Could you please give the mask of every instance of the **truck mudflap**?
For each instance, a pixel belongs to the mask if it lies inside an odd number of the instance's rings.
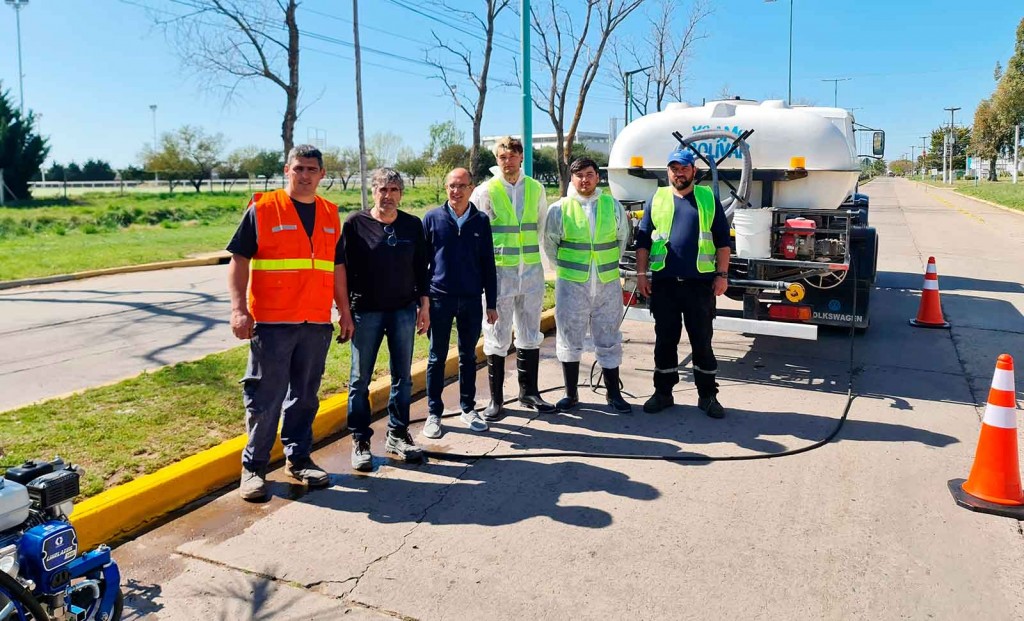
[[[774,336],[807,340],[817,340],[818,332],[817,325],[806,323],[795,323],[772,320],[759,320],[747,319],[719,314],[714,321],[714,330],[760,335]],[[646,306],[632,306],[627,308],[624,319],[653,323],[654,319],[649,310]]]

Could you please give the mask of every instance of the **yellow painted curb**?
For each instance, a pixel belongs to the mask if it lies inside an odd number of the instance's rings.
[[[238,480],[240,472],[241,454],[246,444],[247,437],[243,434],[147,475],[107,490],[78,504],[75,508],[71,520],[77,530],[80,549],[89,549],[99,544],[132,533],[172,511]],[[342,431],[347,423],[347,392],[322,400],[313,425],[313,437],[316,442]],[[386,408],[390,390],[390,376],[373,381],[369,387],[371,411],[376,414]],[[426,360],[414,364],[412,368],[413,392],[417,393],[425,388]],[[451,348],[445,363],[446,378],[456,373],[458,365],[457,348]],[[541,332],[550,332],[554,327],[554,310],[550,309],[541,315]],[[279,438],[272,452],[272,464],[284,458]],[[482,339],[477,346],[477,361],[483,360]]]
[[[80,280],[100,276],[188,267],[206,266],[227,263],[230,259],[230,255],[225,252],[212,256],[118,267],[84,271],[74,273],[0,282],[0,290],[9,289],[26,286]]]

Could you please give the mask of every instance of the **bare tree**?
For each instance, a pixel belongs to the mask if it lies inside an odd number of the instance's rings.
[[[434,78],[441,80],[457,106],[472,122],[472,141],[470,149],[470,170],[476,170],[478,166],[481,138],[481,125],[488,89],[488,77],[494,45],[495,23],[499,14],[509,6],[511,0],[483,0],[487,10],[481,12],[457,9],[444,2],[437,3],[447,12],[455,14],[456,19],[472,24],[481,31],[484,47],[479,67],[474,66],[473,51],[460,40],[443,38],[432,30],[436,45],[427,56],[427,62],[434,66],[437,72]],[[443,61],[445,57],[456,60],[458,70],[447,67]],[[467,94],[467,89],[459,89],[459,84],[469,81],[475,91]]]
[[[677,16],[681,15],[679,0],[662,0],[657,16],[649,17],[649,31],[639,44],[632,41],[614,41],[611,46],[612,70],[619,82],[623,93],[627,94],[626,73],[640,68],[650,67],[646,74],[646,85],[637,84],[639,76],[635,77],[631,94],[638,109],[646,113],[650,99],[653,95],[655,110],[662,111],[669,96],[678,101],[683,101],[683,86],[687,77],[687,64],[691,57],[694,44],[708,36],[702,29],[702,22],[714,12],[708,0],[694,0],[684,23],[677,23]]]
[[[281,134],[285,155],[292,148],[295,124],[300,114],[298,109],[299,89],[299,31],[296,18],[298,0],[189,0],[186,5],[194,9],[187,14],[170,19],[159,17],[153,18],[170,36],[182,61],[200,72],[215,78],[209,85],[226,91],[226,99],[230,100],[241,83],[258,78],[267,79],[285,92],[286,102]]]
[[[568,168],[570,155],[589,91],[597,75],[601,60],[610,36],[645,0],[584,0],[585,8],[581,11],[566,8],[561,0],[547,0],[543,9],[531,8],[531,26],[536,38],[535,49],[546,69],[548,83],[544,86],[535,80],[532,86],[535,93],[535,105],[542,111],[547,113],[555,131],[557,142],[556,146],[561,192],[566,192],[569,178]],[[576,95],[570,103],[570,94]]]

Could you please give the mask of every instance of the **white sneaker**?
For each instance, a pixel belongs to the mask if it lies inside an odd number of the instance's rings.
[[[483,420],[475,410],[469,410],[471,411],[461,412],[460,419],[471,431],[480,432],[488,431],[489,427],[488,424]]]
[[[441,417],[437,415],[429,415],[422,430],[422,435],[427,438],[434,439],[440,438],[442,434]]]

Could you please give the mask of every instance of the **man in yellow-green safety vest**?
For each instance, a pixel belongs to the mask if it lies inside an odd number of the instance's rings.
[[[598,364],[602,367],[607,403],[620,412],[630,412],[632,406],[621,397],[619,374],[622,352],[620,325],[623,311],[622,290],[619,274],[619,258],[628,240],[629,224],[622,206],[611,196],[598,188],[599,176],[596,163],[588,158],[578,158],[570,165],[571,183],[568,195],[549,207],[544,226],[543,248],[551,264],[556,265],[556,356],[562,364],[566,395],[555,406],[561,411],[568,411],[578,406],[578,375],[586,334],[591,334]]]
[[[694,381],[698,392],[698,407],[711,418],[723,418],[725,411],[717,399],[718,387],[716,380],[718,365],[712,346],[713,322],[716,311],[716,298],[727,290],[730,254],[729,223],[721,204],[708,186],[694,186],[694,154],[688,149],[680,148],[669,154],[667,175],[670,186],[659,188],[648,203],[636,234],[638,285],[638,293],[650,299],[650,310],[655,320],[654,377],[654,394],[644,405],[644,412],[658,412],[673,405],[672,389],[678,382],[678,344],[684,324],[691,344]],[[649,266],[653,277],[646,277]]]
[[[490,219],[497,276],[497,320],[492,324],[483,322],[484,350],[487,360],[491,401],[480,415],[485,421],[492,422],[503,418],[505,359],[511,345],[514,325],[520,404],[543,413],[553,412],[556,408],[541,397],[538,387],[539,349],[544,337],[539,328],[545,289],[544,269],[541,260],[539,245],[540,227],[547,205],[544,187],[537,181],[525,175],[521,169],[524,156],[523,144],[519,139],[506,135],[493,146],[498,166],[492,167],[493,178],[479,185],[470,197],[470,202]]]

